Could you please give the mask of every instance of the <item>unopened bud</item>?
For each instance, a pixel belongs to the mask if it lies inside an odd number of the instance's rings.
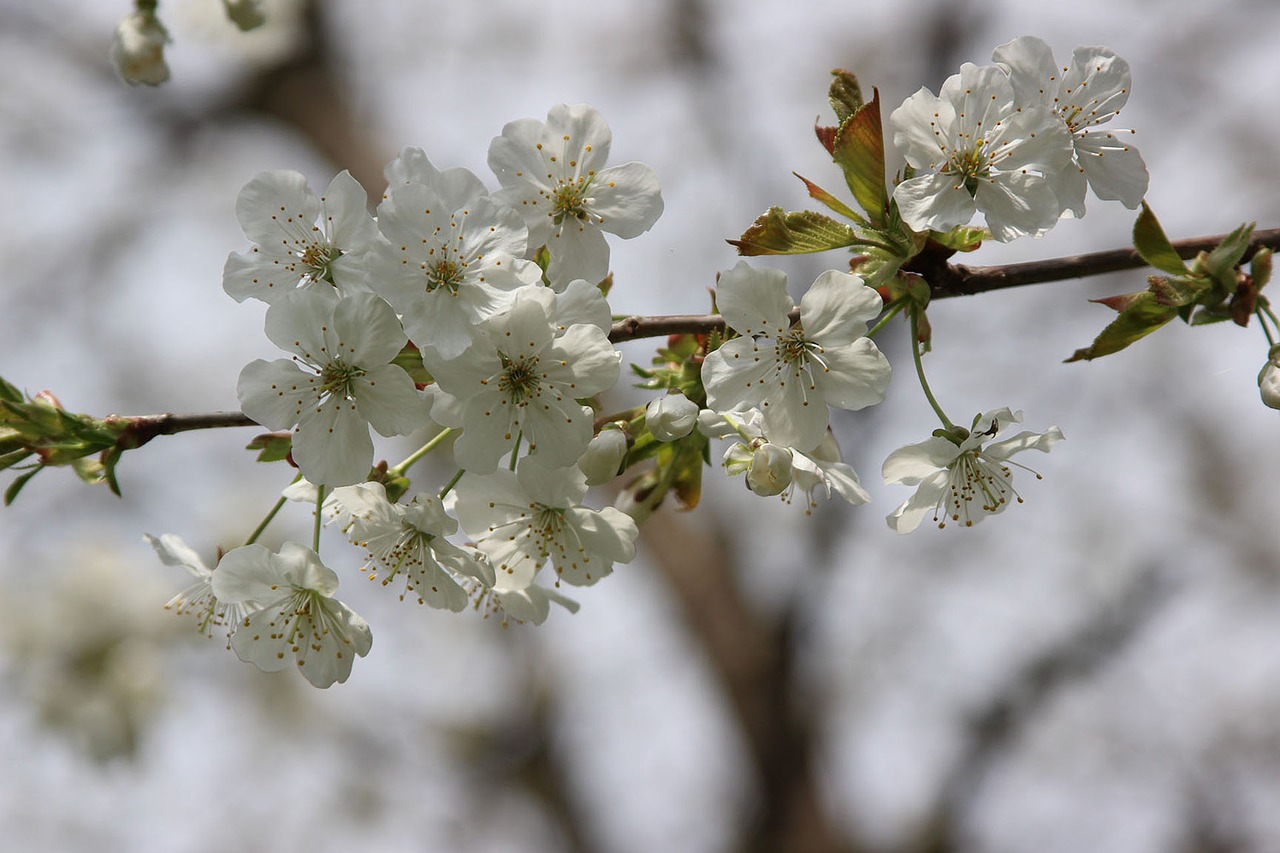
[[[755,450],[747,475],[747,484],[754,493],[764,496],[779,495],[790,486],[792,481],[792,456],[790,450],[780,445],[765,443]]]
[[[627,453],[627,437],[619,428],[605,427],[591,440],[578,462],[579,469],[584,473],[588,485],[597,486],[607,483],[617,476]]]
[[[1280,370],[1275,361],[1268,361],[1260,373],[1258,379],[1260,394],[1262,400],[1265,405],[1274,409],[1280,409]]]
[[[683,438],[691,433],[697,423],[700,409],[697,404],[678,392],[653,400],[646,408],[645,420],[647,428],[658,441],[668,442]]]

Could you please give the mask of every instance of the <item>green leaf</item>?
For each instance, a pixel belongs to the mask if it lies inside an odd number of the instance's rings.
[[[1117,309],[1121,313],[1099,335],[1090,347],[1079,349],[1066,361],[1090,360],[1117,352],[1158,329],[1179,315],[1177,308],[1157,301],[1155,294],[1149,291],[1091,301],[1098,302]]]
[[[984,227],[958,226],[946,232],[931,232],[930,239],[949,249],[960,252],[970,252],[979,248],[984,240],[991,239],[990,230]]]
[[[860,86],[855,75],[845,69],[833,69],[831,73],[833,77],[828,94],[830,103],[837,117],[838,124],[842,124],[863,107],[864,101]]]
[[[20,390],[0,377],[0,399],[10,402],[17,403],[22,403],[25,397]]]
[[[421,387],[431,384],[434,380],[424,366],[420,351],[413,343],[409,341],[395,357],[392,362],[405,370],[416,384]]]
[[[868,221],[860,214],[855,211],[839,199],[820,187],[797,173],[792,173],[804,183],[810,196],[819,201],[838,214],[854,221],[863,226],[869,225]]]
[[[1174,275],[1188,275],[1190,271],[1168,239],[1155,215],[1144,200],[1141,212],[1135,222],[1133,233],[1134,245],[1140,256],[1152,267]]]
[[[1234,270],[1241,261],[1250,241],[1256,223],[1247,223],[1240,226],[1225,237],[1204,259],[1204,265],[1212,276],[1229,289],[1235,289]]]
[[[43,466],[39,466],[24,474],[15,479],[5,491],[3,501],[6,506],[11,505],[14,500],[23,487],[37,474],[43,470]]]
[[[867,212],[870,222],[878,227],[884,225],[887,196],[885,184],[885,164],[882,123],[877,90],[873,90],[873,99],[841,124],[834,143],[833,158],[843,171],[848,186],[861,207]]]
[[[741,239],[726,241],[738,249],[740,255],[746,256],[811,253],[850,246],[857,241],[857,236],[851,227],[822,214],[811,211],[786,212],[780,207],[771,207],[744,232]]]
[[[260,450],[256,460],[260,462],[275,462],[287,459],[291,451],[291,434],[285,433],[269,433],[256,436],[244,449],[251,450]]]
[[[1272,272],[1272,261],[1273,253],[1269,248],[1261,247],[1253,256],[1250,266],[1250,271],[1255,289],[1261,291],[1270,280]]]

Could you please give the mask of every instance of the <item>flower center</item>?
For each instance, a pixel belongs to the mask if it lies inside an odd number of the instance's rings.
[[[332,264],[343,254],[340,249],[326,243],[312,243],[296,254],[300,261],[308,270],[308,274],[314,281],[326,281],[333,285],[332,270]]]
[[[333,361],[324,365],[320,374],[320,388],[322,395],[344,399],[351,399],[354,395],[354,383],[366,374],[366,370],[354,365],[349,365],[341,361]]]
[[[952,521],[961,522],[967,527],[973,525],[975,517],[1000,512],[1007,504],[1011,494],[1020,503],[1021,498],[1011,485],[1012,472],[1009,466],[996,463],[984,457],[978,449],[972,449],[961,454],[950,466],[947,488],[940,500],[934,516],[940,527],[945,526],[945,520],[939,520],[943,516],[949,516]]]
[[[588,215],[585,207],[586,195],[590,182],[580,177],[568,182],[559,184],[552,195],[552,217],[555,225],[561,225],[568,216],[586,222]]]
[[[442,288],[456,295],[465,270],[465,265],[451,260],[442,260],[426,268],[426,292],[430,293]]]
[[[498,389],[509,395],[514,405],[524,405],[529,398],[536,396],[541,386],[541,376],[537,373],[538,357],[534,356],[512,358],[500,352],[503,371],[498,381]]]
[[[976,193],[979,180],[986,179],[990,177],[991,159],[984,150],[985,138],[979,138],[973,142],[973,147],[967,150],[959,150],[953,151],[945,171],[956,175],[961,178],[966,189],[971,195]]]

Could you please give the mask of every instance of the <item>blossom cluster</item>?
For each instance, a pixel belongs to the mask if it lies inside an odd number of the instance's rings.
[[[650,369],[634,368],[659,395],[646,404],[614,416],[598,416],[599,399],[619,381],[621,356],[612,344],[608,235],[629,239],[650,230],[664,207],[654,170],[640,163],[608,166],[611,132],[595,108],[559,105],[545,119],[511,121],[488,148],[496,190],[465,168],[438,169],[421,149],[407,148],[386,167],[387,190],[372,212],[360,183],[343,171],[317,196],[296,171],[261,172],[241,190],[235,211],[251,247],[227,257],[222,287],[234,300],[266,302],[265,335],[288,356],[251,362],[241,371],[236,389],[244,414],[271,430],[288,431],[288,457],[300,475],[284,496],[316,506],[312,547],[290,542],[273,552],[251,538],[210,567],[175,536],[150,539],[163,562],[190,570],[196,583],[169,603],[178,612],[195,614],[204,633],[223,628],[236,655],[268,671],[294,666],[317,687],[344,681],[373,642],[369,625],[337,597],[338,577],[318,556],[320,522],[327,519],[361,552],[367,577],[431,608],[460,612],[469,605],[507,620],[543,622],[554,604],[577,609],[560,587],[592,585],[634,557],[640,522],[669,494],[692,508],[712,440],[728,440],[721,466],[754,493],[815,506],[818,493],[860,506],[872,499],[836,444],[830,425],[831,409],[858,410],[883,402],[893,371],[872,337],[900,310],[909,312],[914,347],[923,305],[855,272],[823,271],[795,305],[782,272],[741,263],[720,273],[714,297],[724,331],[674,336]],[[997,240],[1042,233],[1063,215],[1082,215],[1085,183],[1101,196],[1137,205],[1147,185],[1138,154],[1094,128],[1115,114],[1128,91],[1128,67],[1106,49],[1082,49],[1061,73],[1043,43],[1026,37],[997,49],[994,67],[964,66],[935,97],[923,88],[891,116],[892,133],[910,168],[891,194],[905,226],[918,231],[955,229],[981,210]],[[1028,449],[1047,451],[1062,437],[1059,430],[1003,436],[1022,415],[1003,408],[975,417],[970,430],[954,426],[924,387],[945,428],[890,455],[882,470],[884,481],[918,488],[888,519],[891,529],[908,533],[932,510],[935,523],[968,525],[1021,499],[1011,484],[1011,454]],[[451,455],[458,473],[439,490],[412,490],[407,469],[436,448]],[[437,432],[403,464],[376,464],[373,435],[407,436],[433,426]],[[588,507],[586,492],[651,459],[656,465],[623,487],[615,506]]]
[[[1103,128],[1127,102],[1132,82],[1128,64],[1107,47],[1078,47],[1069,65],[1059,67],[1045,41],[1026,35],[998,47],[993,54],[994,65],[981,67],[968,63],[945,81],[937,95],[922,87],[889,116],[893,140],[914,173],[895,187],[893,196],[904,222],[915,231],[945,231],[968,224],[977,211],[983,214],[992,237],[1000,241],[1044,234],[1064,216],[1083,217],[1087,187],[1104,200],[1118,200],[1131,210],[1141,203],[1148,185],[1148,173],[1138,149],[1126,140],[1134,131]]]

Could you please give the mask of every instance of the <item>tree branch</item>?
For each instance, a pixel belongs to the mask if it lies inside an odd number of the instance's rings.
[[[907,271],[919,274],[930,284],[933,299],[970,295],[1032,284],[1067,280],[1148,266],[1134,249],[1111,250],[1038,261],[998,266],[968,266],[951,264],[941,255],[922,254],[903,267]],[[609,336],[611,343],[676,334],[703,334],[725,330],[723,316],[709,315],[631,316],[614,323]],[[1179,241],[1172,244],[1182,258],[1190,258],[1219,244],[1226,235],[1217,235]],[[1262,246],[1280,251],[1280,228],[1256,231],[1243,258],[1247,261]],[[792,319],[798,318],[798,312],[792,311]]]

